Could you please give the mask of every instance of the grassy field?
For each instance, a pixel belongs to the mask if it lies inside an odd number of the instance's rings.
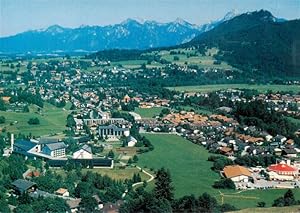
[[[281,207],[262,208],[251,208],[245,209],[238,211],[230,212],[233,213],[276,213],[296,213],[300,212],[300,207],[298,204],[297,206]]]
[[[112,61],[111,66],[116,66],[121,65],[125,68],[133,69],[136,68],[140,68],[142,64],[146,63],[145,64],[148,62],[145,60],[127,60],[125,61],[121,61],[113,62]]]
[[[191,111],[192,110],[198,113],[202,114],[209,115],[213,114],[213,112],[208,110],[209,109],[202,108],[198,107],[200,108],[196,108],[189,106],[181,106],[179,107],[187,111]]]
[[[228,69],[233,68],[225,62],[222,62],[222,63],[218,65],[214,64],[215,59],[214,59],[213,55],[215,55],[218,51],[218,49],[214,48],[207,50],[206,55],[200,55],[197,51],[193,50],[188,50],[180,48],[179,49],[175,49],[171,51],[179,51],[182,53],[178,54],[169,54],[172,52],[166,50],[158,52],[156,51],[147,54],[158,54],[162,57],[161,58],[173,63],[180,65],[185,65],[186,63],[189,65],[196,65],[201,68],[219,68]],[[196,56],[192,56],[188,57],[187,54],[196,54]],[[179,60],[174,60],[174,57],[178,57]]]
[[[124,169],[114,168],[115,169],[103,168],[85,169],[82,169],[82,172],[92,171],[93,172],[98,173],[102,175],[106,175],[110,177],[115,180],[121,180],[130,179],[133,177],[134,173],[139,173],[143,181],[144,180],[148,180],[149,178],[150,177],[141,172],[140,171],[140,170],[134,167],[130,168],[126,168]],[[62,169],[53,169],[55,172],[63,176],[67,175],[66,174],[64,170]]]
[[[151,108],[136,108],[134,112],[140,115],[141,115],[142,118],[151,118],[155,116],[160,114],[161,110],[165,108],[163,107],[155,107]]]
[[[216,85],[209,85],[189,86],[169,87],[169,89],[177,91],[194,92],[198,92],[202,93],[215,91],[219,90],[230,89],[254,89],[259,91],[260,92],[265,93],[272,89],[273,92],[282,91],[287,92],[292,91],[296,93],[300,92],[300,86],[298,85],[259,85],[239,84],[218,84]]]
[[[36,113],[37,112],[36,107],[30,106],[30,113],[8,112],[0,112],[0,116],[5,116],[6,120],[5,124],[0,124],[0,128],[6,127],[6,131],[17,134],[19,133],[26,134],[32,133],[32,135],[37,136],[52,134],[61,132],[65,129],[67,114],[68,116],[68,111],[58,108],[47,103],[46,103],[40,114]],[[39,119],[40,123],[39,125],[30,125],[27,123],[30,118],[34,118],[36,117]],[[11,123],[15,123],[12,126]]]
[[[205,192],[207,192],[215,197],[220,203],[222,198],[220,191],[211,187],[215,180],[219,180],[220,176],[209,168],[213,165],[206,160],[210,154],[202,147],[194,144],[176,135],[162,134],[144,134],[151,142],[154,146],[154,150],[145,154],[140,155],[138,164],[143,167],[158,169],[159,168],[164,167],[170,170],[175,190],[175,196],[178,197],[185,195],[193,194],[197,196]],[[252,190],[244,191],[222,190],[224,202],[232,204],[241,209],[244,208],[252,208],[256,207],[258,202],[265,201],[268,207],[272,206],[273,201],[284,194],[286,190],[273,189],[275,190]],[[295,194],[295,199],[300,199],[300,191],[299,189],[293,190]]]
[[[212,163],[207,161],[209,154],[203,147],[193,144],[178,136],[174,135],[160,134],[156,135],[152,134],[145,134],[145,135],[155,147],[153,151],[147,153],[139,156],[139,160],[138,164],[143,167],[158,169],[164,167],[170,170],[175,189],[175,195],[178,197],[188,194],[193,194],[197,195],[213,190],[211,186],[213,182],[219,179],[218,174],[210,170]]]

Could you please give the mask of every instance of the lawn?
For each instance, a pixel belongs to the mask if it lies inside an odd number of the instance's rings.
[[[164,110],[164,107],[154,107],[152,108],[136,108],[134,112],[140,115],[141,115],[142,118],[151,118],[157,115],[159,115],[163,108]]]
[[[220,203],[222,199],[219,190],[212,188],[212,185],[215,181],[220,179],[219,175],[209,168],[213,165],[206,160],[210,154],[202,147],[194,144],[179,136],[167,134],[144,134],[151,142],[154,146],[154,150],[150,152],[140,155],[138,164],[143,167],[158,169],[164,167],[170,170],[175,190],[175,196],[178,197],[185,195],[193,194],[197,196],[205,192],[207,192],[216,198]],[[251,190],[245,191],[223,190],[225,203],[229,203],[239,208],[256,208],[257,202],[264,201],[269,208],[275,199],[283,195],[288,190],[280,189],[276,189],[272,190]],[[292,191],[294,191],[296,199],[300,199],[300,188]]]
[[[68,116],[68,111],[58,108],[47,103],[46,103],[40,114],[36,113],[37,112],[36,107],[32,106],[30,108],[30,113],[9,112],[5,112],[1,111],[0,116],[5,116],[6,120],[5,124],[0,124],[0,128],[6,127],[6,131],[16,134],[21,133],[26,135],[30,133],[34,136],[38,136],[52,134],[61,132],[65,129],[67,114]],[[36,117],[40,120],[40,124],[36,125],[28,125],[28,119]],[[15,123],[12,126],[11,123]]]
[[[265,93],[272,89],[273,92],[282,91],[287,92],[292,91],[296,93],[300,92],[300,86],[298,85],[264,85],[234,84],[218,84],[214,85],[209,85],[189,86],[169,87],[168,88],[172,90],[178,91],[193,92],[198,92],[202,93],[215,91],[219,90],[230,89],[254,89],[259,91],[260,92]]]

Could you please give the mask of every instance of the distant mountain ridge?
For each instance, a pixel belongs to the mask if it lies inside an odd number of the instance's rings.
[[[96,51],[108,49],[145,49],[159,47],[164,47],[178,45],[189,41],[198,35],[202,33],[210,30],[217,26],[221,23],[230,19],[236,16],[236,12],[229,12],[222,19],[206,24],[199,26],[188,22],[182,19],[178,18],[175,21],[167,23],[161,23],[154,21],[142,21],[131,19],[127,19],[119,24],[104,26],[82,26],[73,29],[55,25],[49,27],[45,29],[33,30],[28,31],[11,36],[0,38],[0,52],[5,53],[18,53],[35,52],[37,53],[79,51]]]

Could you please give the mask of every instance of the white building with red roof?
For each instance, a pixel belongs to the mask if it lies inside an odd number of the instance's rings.
[[[282,163],[278,163],[280,164],[274,164],[269,166],[267,169],[269,173],[268,173],[270,177],[271,180],[292,180],[296,177],[298,177],[299,172],[298,168],[292,166],[288,164]]]

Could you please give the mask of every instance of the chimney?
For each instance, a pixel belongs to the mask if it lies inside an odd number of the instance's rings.
[[[291,165],[291,160],[289,158],[287,161],[287,165]]]
[[[11,152],[13,152],[14,140],[14,134],[11,134]]]

